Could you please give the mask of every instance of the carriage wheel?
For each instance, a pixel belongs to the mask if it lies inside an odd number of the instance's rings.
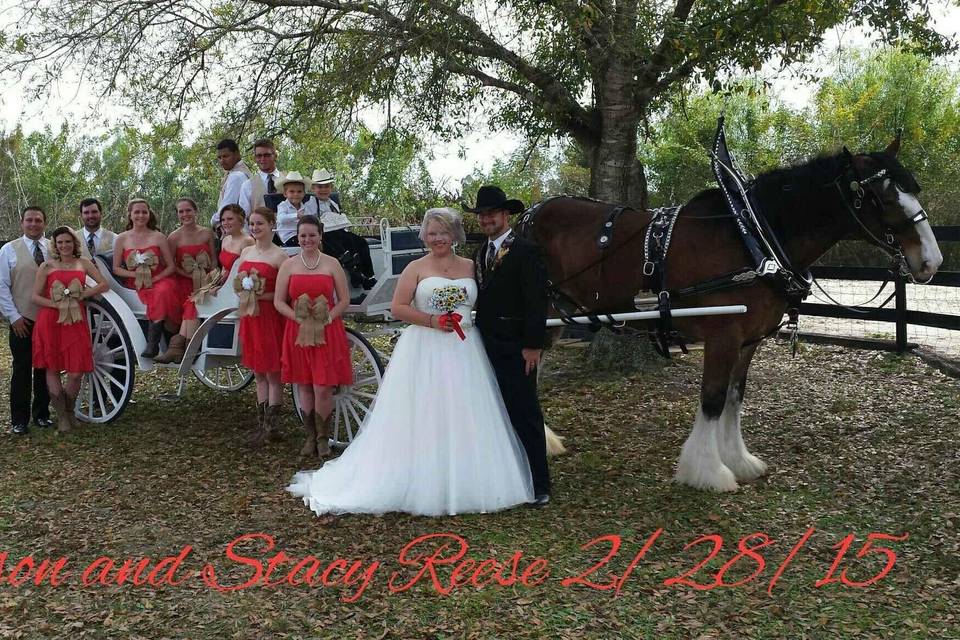
[[[247,387],[254,379],[254,372],[238,363],[232,363],[208,368],[192,370],[197,379],[210,388],[224,393],[240,391]]]
[[[87,321],[90,329],[94,366],[94,371],[83,376],[75,412],[79,419],[93,423],[106,423],[117,419],[125,409],[133,393],[136,359],[131,339],[119,316],[110,304],[97,299],[90,299],[85,302]]]
[[[380,386],[384,370],[384,366],[376,349],[361,333],[346,327],[348,343],[353,367],[354,384],[339,386],[333,395],[334,405],[332,419],[332,431],[331,446],[345,448],[356,436],[364,419],[372,406]],[[302,416],[297,385],[292,385],[293,402],[302,421]]]

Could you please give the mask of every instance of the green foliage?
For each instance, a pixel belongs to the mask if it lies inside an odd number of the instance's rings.
[[[358,112],[371,106],[386,107],[391,125],[453,137],[472,127],[480,112],[496,126],[522,131],[529,138],[562,137],[580,144],[595,175],[591,185],[597,197],[645,200],[645,186],[634,157],[633,132],[692,82],[723,78],[776,60],[786,66],[808,58],[831,27],[862,26],[884,42],[906,42],[926,54],[952,51],[957,44],[932,28],[928,0],[844,0],[664,2],[497,0],[366,0],[360,3],[311,0],[293,3],[180,0],[158,3],[129,0],[26,0],[12,7],[0,49],[0,70],[20,73],[40,93],[78,65],[93,71],[84,78],[118,95],[149,120],[180,119],[196,108],[220,107],[220,118],[242,133],[258,120],[275,132],[291,132],[301,120],[319,114],[356,122]]]
[[[58,133],[47,129],[26,135],[19,129],[0,137],[0,237],[8,238],[19,234],[19,211],[29,203],[47,209],[51,225],[61,224],[79,225],[78,201],[89,196],[97,197],[104,205],[104,226],[121,231],[126,225],[126,204],[133,196],[146,198],[159,217],[161,230],[170,231],[176,226],[175,201],[183,196],[195,199],[204,219],[215,210],[222,172],[215,158],[214,144],[224,131],[206,131],[188,143],[178,126],[158,125],[146,132],[122,124],[103,136],[77,136],[65,125]],[[277,163],[283,171],[296,170],[309,176],[315,168],[326,168],[335,174],[344,210],[354,216],[387,217],[396,221],[419,221],[425,208],[447,204],[452,198],[436,189],[424,163],[421,141],[414,135],[390,128],[380,134],[362,127],[334,136],[328,120],[316,119],[276,139],[280,156]],[[256,167],[250,158],[247,165]]]
[[[906,49],[886,49],[872,52],[847,52],[835,73],[822,81],[810,105],[799,110],[782,105],[767,89],[750,82],[735,84],[727,94],[704,92],[673,102],[663,117],[654,122],[639,151],[647,169],[651,207],[685,202],[698,191],[715,186],[709,155],[719,113],[726,113],[727,139],[740,167],[752,175],[778,166],[792,164],[819,154],[834,154],[844,145],[854,152],[883,150],[901,127],[904,131],[899,158],[924,187],[921,197],[935,225],[960,225],[960,74]],[[862,243],[844,243],[824,258],[829,262],[860,264],[878,263],[878,253]],[[944,268],[959,268],[956,247],[943,247],[947,262]]]

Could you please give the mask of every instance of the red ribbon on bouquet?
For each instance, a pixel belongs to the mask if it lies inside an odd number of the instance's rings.
[[[452,312],[449,312],[438,317],[438,325],[442,328],[452,327],[453,331],[459,336],[461,340],[465,340],[465,335],[462,328],[459,323],[464,317],[460,314]]]

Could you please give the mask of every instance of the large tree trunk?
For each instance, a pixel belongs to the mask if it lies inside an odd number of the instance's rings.
[[[634,91],[634,76],[628,61],[614,57],[610,62],[597,89],[600,134],[599,139],[589,150],[591,169],[590,196],[602,200],[631,206],[637,209],[645,209],[647,205],[647,187],[643,167],[637,158],[638,144],[638,132],[641,116],[641,107],[636,102]],[[594,336],[587,358],[595,368],[624,374],[660,368],[664,364],[646,338],[628,334],[617,334],[604,330]]]
[[[599,136],[588,150],[591,167],[590,195],[598,199],[632,206],[639,209],[646,208],[647,198],[646,181],[643,168],[637,157],[638,145],[638,131],[644,106],[637,101],[633,42],[629,39],[635,34],[636,2],[627,1],[617,8],[619,16],[611,38],[612,48],[604,65],[595,78],[596,108]]]

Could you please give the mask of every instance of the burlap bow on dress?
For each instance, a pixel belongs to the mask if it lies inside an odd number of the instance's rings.
[[[55,281],[51,287],[50,297],[59,311],[59,315],[57,319],[57,324],[71,324],[78,322],[82,319],[79,302],[81,292],[84,290],[78,278],[73,278],[66,287],[62,281]]]
[[[295,342],[296,346],[313,346],[325,344],[325,327],[331,322],[328,302],[326,296],[320,295],[315,300],[305,293],[296,298],[294,309],[296,320],[299,324],[299,330]]]
[[[257,269],[253,268],[249,272],[245,271],[239,271],[236,276],[233,282],[233,288],[240,302],[239,307],[239,316],[255,316],[259,315],[258,297],[264,293],[266,284],[266,280],[260,276]]]
[[[195,293],[203,286],[203,275],[212,268],[212,263],[209,254],[205,252],[200,252],[195,256],[188,254],[184,254],[181,259],[181,269],[192,277],[192,292]]]
[[[206,273],[203,277],[201,286],[192,293],[188,298],[195,304],[202,304],[206,302],[207,297],[211,295],[219,288],[222,271],[219,267]]]
[[[152,268],[158,265],[159,261],[156,255],[152,252],[147,252],[133,251],[126,257],[126,265],[128,270],[135,271],[135,288],[139,290],[143,288],[152,288]]]

